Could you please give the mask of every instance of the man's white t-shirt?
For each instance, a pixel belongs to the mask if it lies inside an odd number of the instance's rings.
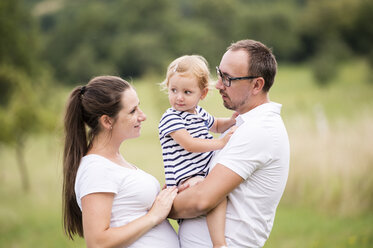
[[[226,219],[225,235],[229,247],[262,247],[269,236],[273,225],[276,209],[284,191],[288,175],[289,163],[289,140],[284,124],[280,115],[281,105],[271,102],[259,106],[244,114],[238,116],[236,120],[237,129],[223,149],[216,152],[210,164],[212,168],[217,164],[221,164],[230,169],[245,180],[228,195],[228,201]],[[181,248],[195,248],[212,247],[205,217],[199,217],[194,219],[186,219],[180,224],[179,233]]]
[[[160,190],[159,183],[154,177],[138,168],[134,169],[125,168],[101,156],[92,154],[82,158],[76,177],[75,187],[76,199],[81,210],[81,199],[86,195],[99,192],[107,192],[114,193],[114,197],[111,214],[110,227],[117,227],[122,226],[146,214],[151,208],[156,197]],[[170,248],[179,247],[178,239],[176,233],[167,220],[153,228],[128,247],[135,248],[161,247]]]

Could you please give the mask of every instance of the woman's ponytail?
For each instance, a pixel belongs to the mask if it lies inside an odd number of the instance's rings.
[[[83,117],[83,111],[82,98],[85,90],[85,86],[81,87],[78,87],[73,90],[70,96],[67,104],[64,122],[65,130],[65,141],[63,161],[63,207],[64,225],[65,233],[72,239],[75,234],[77,234],[81,237],[83,237],[82,214],[80,209],[76,201],[76,197],[74,189],[76,176],[79,166],[81,158],[87,153],[88,147],[84,120]]]

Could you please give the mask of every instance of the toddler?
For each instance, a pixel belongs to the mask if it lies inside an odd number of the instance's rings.
[[[163,115],[159,124],[159,134],[165,170],[165,177],[167,186],[178,186],[186,181],[191,187],[203,179],[207,174],[209,170],[209,164],[214,150],[223,148],[234,131],[232,127],[222,139],[213,139],[213,136],[208,132],[223,133],[235,124],[236,113],[233,114],[231,118],[215,118],[198,105],[199,101],[204,99],[208,92],[210,77],[207,61],[202,56],[196,55],[185,55],[173,61],[168,67],[165,81],[161,84],[168,92],[168,96],[171,107]],[[226,199],[214,209],[207,214],[207,223],[214,248],[226,246],[224,231],[225,227]]]

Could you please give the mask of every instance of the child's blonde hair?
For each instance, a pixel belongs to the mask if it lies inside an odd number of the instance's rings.
[[[210,82],[210,74],[208,66],[208,63],[205,58],[199,55],[185,55],[176,59],[169,65],[167,70],[166,79],[160,84],[163,90],[166,90],[168,87],[170,78],[177,73],[182,77],[195,76],[198,82],[198,84],[201,90],[206,89],[204,88],[209,88]]]

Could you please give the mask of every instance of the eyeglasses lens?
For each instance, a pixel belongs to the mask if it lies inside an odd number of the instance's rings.
[[[231,86],[230,85],[230,81],[226,76],[222,75],[222,74],[219,68],[217,66],[216,68],[217,72],[217,76],[221,78],[223,84],[227,87]]]

